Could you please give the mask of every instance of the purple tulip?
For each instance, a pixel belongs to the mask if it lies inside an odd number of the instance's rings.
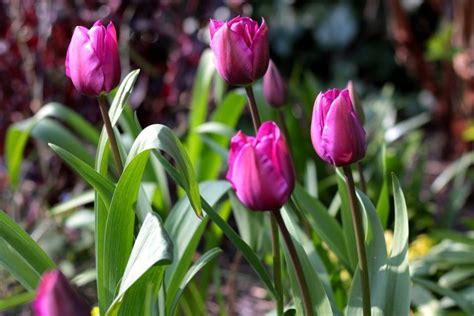
[[[104,92],[109,92],[119,84],[121,74],[119,54],[115,27],[111,21],[106,28],[99,19],[89,30],[81,26],[77,26],[74,31],[67,53],[65,62],[66,74],[72,81],[77,90],[86,95],[97,96]]]
[[[320,93],[315,102],[313,112],[311,130],[311,137],[313,145],[317,153],[322,159],[331,164],[337,166],[342,166],[350,164],[364,158],[366,149],[365,138],[365,132],[360,122],[353,106],[349,92],[347,89],[341,91],[337,89],[331,89],[324,93]]]
[[[225,81],[232,85],[247,85],[252,83],[262,77],[265,73],[267,69],[269,61],[269,53],[268,30],[263,17],[260,27],[257,22],[247,17],[241,17],[239,16],[228,22],[217,21],[211,19],[209,28],[210,30],[211,43],[210,45],[214,54],[214,60],[218,72]]]
[[[293,191],[295,182],[294,177],[294,172],[287,145],[276,123],[272,122],[265,122],[260,127],[256,137],[247,136],[240,131],[232,138],[229,155],[229,168],[226,177],[231,183],[240,201],[249,208],[253,210],[260,211],[273,210],[281,208],[287,201]]]
[[[263,78],[263,94],[265,99],[268,104],[274,107],[280,107],[286,104],[287,97],[287,88],[285,82],[273,61],[270,60],[268,68]]]
[[[54,270],[43,274],[43,275],[37,291],[36,297],[33,303],[33,309],[36,316],[90,316],[91,310],[86,302],[74,290],[60,270]]]

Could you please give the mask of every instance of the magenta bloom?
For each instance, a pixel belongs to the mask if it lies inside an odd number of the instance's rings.
[[[104,92],[109,92],[119,84],[121,74],[119,54],[115,27],[111,21],[106,28],[99,19],[89,30],[81,26],[77,26],[74,31],[67,53],[65,62],[66,74],[72,81],[77,90],[86,95],[97,96]]]
[[[288,95],[287,88],[285,82],[273,61],[270,60],[268,68],[263,78],[263,94],[265,99],[268,104],[274,107],[280,107],[286,104],[287,96]]]
[[[317,98],[314,105],[311,128],[311,137],[313,146],[320,158],[333,165],[338,166],[342,166],[350,164],[364,158],[366,149],[365,138],[365,132],[360,122],[353,106],[349,92],[347,89],[341,91],[337,89],[331,89],[324,93],[320,93]]]
[[[88,305],[74,290],[60,270],[55,270],[44,273],[38,288],[35,300],[33,302],[33,309],[36,316],[90,316],[91,310]]]
[[[232,85],[248,85],[262,77],[268,68],[269,58],[268,30],[263,17],[260,27],[257,22],[247,17],[241,17],[239,16],[228,22],[217,21],[211,19],[209,28],[210,30],[211,43],[210,45],[214,54],[214,60],[218,72],[225,81]]]
[[[273,210],[281,208],[287,201],[293,191],[295,182],[294,177],[294,172],[291,160],[285,140],[278,127],[275,122],[265,122],[260,127],[256,137],[247,136],[240,131],[232,138],[230,147],[229,158],[229,169],[226,176],[227,180],[230,181],[240,201],[249,208],[253,210],[260,211]]]

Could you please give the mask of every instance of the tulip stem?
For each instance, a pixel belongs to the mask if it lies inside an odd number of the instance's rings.
[[[103,120],[105,125],[113,155],[115,163],[120,175],[122,174],[123,170],[123,166],[118,148],[115,136],[108,113],[108,103],[105,95],[103,94],[98,97],[98,101],[101,114]]]
[[[295,270],[298,284],[302,297],[305,313],[306,316],[313,316],[313,312],[312,307],[311,298],[309,290],[303,271],[303,269],[290,234],[279,211],[273,211],[272,213],[279,227],[287,248],[290,255],[291,261]]]
[[[274,283],[276,291],[279,296],[277,299],[277,315],[282,316],[284,311],[284,306],[282,285],[281,274],[281,258],[279,241],[279,237],[278,226],[276,218],[274,214],[275,212],[279,212],[279,210],[271,211],[271,224],[272,240],[273,262]]]
[[[248,101],[252,119],[253,124],[255,131],[256,134],[261,124],[261,120],[260,119],[256,102],[253,90],[252,85],[250,85],[245,87],[246,92],[248,97]]]
[[[353,227],[354,229],[356,240],[356,246],[358,255],[359,267],[361,282],[362,293],[363,313],[364,316],[371,316],[370,286],[369,281],[368,267],[365,247],[363,223],[359,204],[357,200],[352,172],[350,166],[344,166],[343,168],[351,206]]]
[[[363,171],[364,171],[363,166],[361,161],[360,160],[357,164],[358,171],[360,180],[360,184],[362,192],[367,193],[367,188],[365,179]]]

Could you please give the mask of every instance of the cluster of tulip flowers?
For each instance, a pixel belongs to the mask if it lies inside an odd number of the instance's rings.
[[[303,274],[293,242],[280,213],[280,208],[287,203],[295,188],[295,175],[285,127],[271,121],[261,123],[252,86],[258,80],[263,78],[263,93],[267,103],[277,108],[287,105],[288,93],[286,85],[276,66],[270,59],[267,27],[264,20],[259,23],[247,17],[237,17],[227,22],[210,20],[210,43],[217,72],[229,85],[244,87],[247,93],[249,107],[256,136],[245,135],[241,130],[231,139],[228,160],[228,170],[226,176],[239,200],[250,210],[270,212],[275,269],[274,274],[276,291],[281,292],[279,237],[280,233],[290,254],[302,297],[305,315],[314,315],[308,284]],[[360,106],[353,86],[350,82],[344,90],[332,89],[318,95],[315,101],[310,134],[313,146],[318,156],[331,165],[343,168],[351,205],[359,265],[364,315],[370,315],[371,305],[366,253],[364,243],[364,230],[350,165],[358,162],[364,158],[366,150],[366,136],[362,126]],[[120,82],[120,61],[115,28],[111,22],[106,26],[99,20],[89,29],[79,26],[75,29],[66,57],[66,74],[71,80],[77,90],[86,95],[97,97],[116,167],[122,173],[123,167],[107,108],[105,94],[114,89]],[[90,315],[91,309],[80,297],[58,269],[44,274],[33,305],[36,314],[42,316],[75,315]],[[278,301],[277,312],[282,316],[283,306]]]

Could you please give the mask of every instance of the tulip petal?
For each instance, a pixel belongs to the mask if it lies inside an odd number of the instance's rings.
[[[269,59],[269,52],[268,29],[264,20],[262,17],[262,22],[260,26],[254,35],[251,47],[252,55],[252,77],[254,81],[262,77],[265,73],[268,67]]]
[[[210,33],[210,36],[211,40],[213,39],[214,35],[217,31],[224,23],[224,22],[212,19],[210,19],[209,29]]]
[[[120,81],[121,72],[120,63],[120,59],[117,41],[116,31],[114,25],[110,22],[107,27],[105,38],[105,51],[104,58],[102,61],[102,67],[104,75],[104,81],[105,90],[108,92],[117,86]]]
[[[333,164],[337,166],[345,165],[356,161],[364,157],[365,151],[365,133],[359,122],[350,102],[350,97],[341,93],[334,101],[326,115],[325,122],[321,137],[320,149],[322,153],[321,157]]]
[[[231,84],[238,85],[243,85],[248,84],[254,81],[252,77],[252,51],[248,48],[246,43],[240,35],[230,29],[228,23],[224,23],[215,33],[211,42],[211,47],[214,53],[214,59],[217,70],[224,80]]]
[[[232,184],[236,191],[237,196],[241,202],[251,209],[264,211],[280,208],[287,200],[291,192],[286,182],[273,165],[271,160],[264,155],[257,154],[255,150],[250,144],[246,144],[241,150],[235,159],[233,173],[227,178]]]
[[[78,26],[75,30],[68,48],[67,67],[71,79],[75,87],[84,94],[93,95],[97,95],[101,93],[103,85],[104,79],[101,67],[101,63],[89,39],[88,31],[85,27]]]
[[[264,97],[267,103],[272,106],[276,107],[280,107],[285,105],[287,97],[287,88],[285,83],[278,69],[271,59],[267,70],[263,78],[263,91]]]
[[[233,136],[231,140],[229,153],[228,158],[228,162],[229,168],[227,173],[227,177],[230,177],[232,175],[235,157],[236,157],[241,149],[245,144],[253,142],[254,137],[248,137],[241,131],[240,131],[235,135]]]

